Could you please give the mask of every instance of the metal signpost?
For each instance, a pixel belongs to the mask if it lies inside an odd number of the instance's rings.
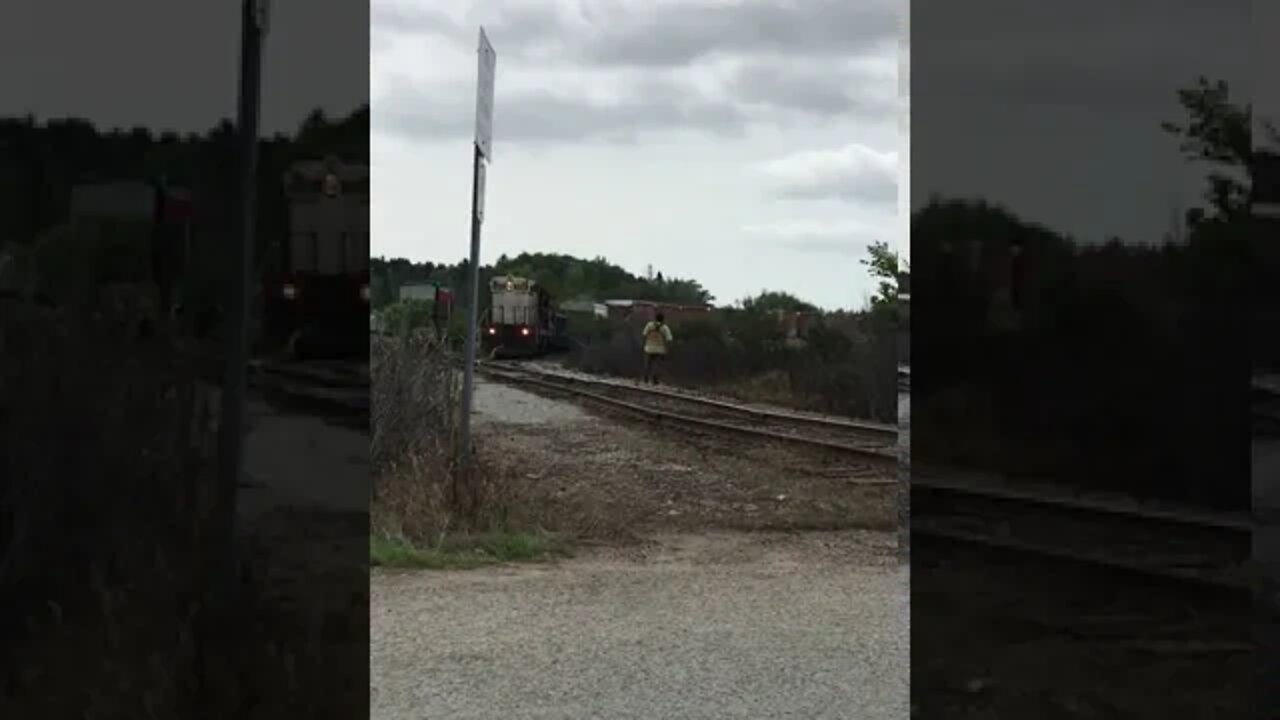
[[[467,330],[464,353],[464,371],[460,428],[462,463],[469,463],[472,455],[471,430],[471,416],[474,387],[474,373],[479,317],[480,289],[480,242],[484,205],[486,163],[492,158],[492,124],[496,54],[482,27],[479,32],[477,105],[473,159],[473,186],[471,216],[470,279],[470,300],[467,316]]]
[[[218,559],[222,576],[214,583],[225,599],[235,583],[234,548],[236,501],[243,470],[243,439],[246,411],[246,377],[249,358],[248,311],[256,215],[256,176],[262,40],[265,33],[270,0],[244,0],[242,7],[242,39],[237,130],[239,169],[237,206],[240,237],[233,245],[232,275],[229,279],[227,318],[227,351],[220,413],[218,448],[218,481],[216,499],[216,516],[220,522],[225,555]]]

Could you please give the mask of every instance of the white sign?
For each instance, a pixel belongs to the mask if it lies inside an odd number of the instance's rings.
[[[476,219],[483,222],[485,200],[486,178],[487,174],[486,169],[487,164],[483,159],[477,163],[476,172],[475,204],[476,208]]]
[[[485,160],[492,160],[492,128],[494,97],[494,81],[496,62],[496,54],[482,27],[479,34],[477,102],[476,115],[475,142]]]
[[[268,29],[270,12],[270,0],[254,0],[254,12],[257,28],[261,33],[266,34]]]

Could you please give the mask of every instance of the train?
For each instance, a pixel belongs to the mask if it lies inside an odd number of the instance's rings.
[[[482,320],[482,351],[488,356],[498,358],[536,357],[552,352],[566,350],[568,346],[567,317],[554,308],[550,294],[532,279],[511,275],[501,275],[491,279],[489,285],[489,306]]]
[[[288,229],[286,242],[276,243],[273,261],[262,279],[262,307],[265,335],[286,343],[291,354],[300,360],[312,357],[353,357],[367,355],[370,307],[369,236],[369,166],[348,163],[332,158],[295,162],[284,175],[283,184],[288,203]]]

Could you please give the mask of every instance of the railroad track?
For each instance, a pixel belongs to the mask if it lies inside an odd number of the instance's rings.
[[[1044,487],[1018,487],[922,468],[911,476],[911,534],[913,538],[972,546],[1050,561],[1066,562],[1218,589],[1247,590],[1252,587],[1249,564],[1253,522],[1247,517],[1145,505],[1116,498],[1086,497]],[[898,427],[752,408],[666,388],[653,388],[532,368],[526,365],[490,361],[478,363],[478,371],[497,380],[576,396],[651,419],[692,428],[712,429],[770,438],[844,452],[888,466],[897,464]]]
[[[370,386],[368,366],[349,362],[293,362],[277,359],[251,360],[249,370],[249,384],[269,397],[309,414],[368,421],[370,405]]]
[[[571,395],[649,419],[694,429],[712,430],[768,439],[849,454],[872,464],[897,467],[897,459],[894,453],[898,430],[896,426],[816,416],[750,407],[722,400],[661,387],[644,387],[617,381],[549,371],[515,363],[487,361],[477,364],[478,371],[497,380]]]
[[[1093,499],[1040,490],[1031,491],[980,483],[970,479],[948,481],[937,476],[912,477],[911,530],[913,538],[982,546],[991,550],[1007,552],[1221,589],[1248,590],[1253,586],[1249,563],[1252,541],[1252,523],[1249,517],[1169,508],[1157,508],[1114,499]]]
[[[1132,575],[1222,590],[1246,591],[1254,587],[1250,560],[1254,518],[1244,514],[1219,513],[1143,503],[1115,496],[1086,496],[1058,487],[1025,483],[1014,484],[976,475],[918,466],[911,472],[910,531],[913,546],[919,540],[984,548],[989,551],[1085,566]],[[910,368],[899,371],[904,391],[909,392]],[[1271,386],[1274,393],[1280,383]]]

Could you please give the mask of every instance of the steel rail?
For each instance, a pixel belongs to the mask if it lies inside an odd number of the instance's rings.
[[[648,419],[671,422],[686,427],[717,430],[747,436],[759,437],[849,454],[882,466],[897,466],[897,459],[895,455],[816,438],[771,431],[760,428],[695,417],[626,401],[574,386],[574,383],[558,382],[544,379],[544,374],[522,370],[499,369],[491,363],[479,364],[477,369],[487,376],[515,384],[522,384],[577,396]]]
[[[486,362],[479,365],[548,378],[557,381],[614,389],[637,395],[656,396],[703,406],[741,415],[750,419],[812,425],[826,428],[871,434],[883,437],[896,437],[899,431],[896,425],[885,424],[841,418],[824,417],[748,406],[724,400],[661,387],[639,387],[608,380],[591,378],[565,373],[552,372],[519,364]]]

